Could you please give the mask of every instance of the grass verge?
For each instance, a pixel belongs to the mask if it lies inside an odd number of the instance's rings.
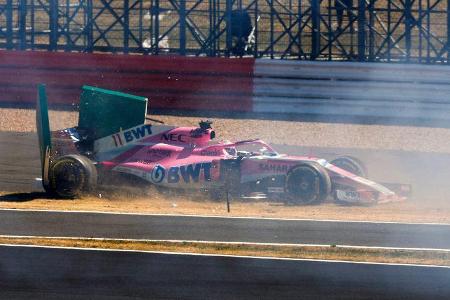
[[[450,266],[450,252],[446,251],[412,250],[390,249],[358,248],[348,248],[337,246],[324,246],[266,245],[239,243],[180,242],[166,241],[142,241],[124,240],[77,238],[68,238],[22,237],[0,237],[0,244],[31,245],[62,247],[71,247],[120,250],[157,251],[221,255],[253,256],[285,258],[337,260],[346,261],[386,263],[432,265]]]

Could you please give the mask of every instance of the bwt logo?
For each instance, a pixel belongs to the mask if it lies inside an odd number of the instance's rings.
[[[147,124],[140,127],[126,131],[123,132],[125,139],[125,141],[128,143],[133,141],[134,140],[140,139],[146,136],[146,135],[150,135],[152,134],[151,125],[149,124]]]
[[[201,171],[203,169],[203,181],[211,181],[211,163],[207,163],[202,163],[192,164],[184,166],[180,166],[172,167],[167,170],[163,166],[158,165],[152,170],[151,177],[151,181],[154,183],[161,183],[167,174],[167,183],[177,183],[181,180],[185,183],[195,182],[199,182]]]
[[[150,124],[146,124],[136,128],[122,132],[123,133],[117,133],[112,135],[112,138],[116,147],[122,146],[124,145],[123,138],[125,139],[125,143],[129,143],[135,140],[140,139],[146,136],[147,135],[151,135],[152,133],[151,126]]]

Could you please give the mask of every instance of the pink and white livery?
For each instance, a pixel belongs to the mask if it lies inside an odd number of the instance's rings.
[[[58,131],[52,133],[51,149],[42,149],[43,159],[43,180],[46,190],[61,197],[76,197],[81,193],[93,189],[107,178],[125,175],[136,179],[136,181],[169,188],[206,190],[217,196],[227,193],[234,197],[249,197],[256,195],[291,203],[304,204],[318,203],[327,199],[333,199],[341,203],[366,204],[403,200],[405,195],[400,190],[396,192],[366,178],[367,171],[360,161],[352,157],[344,156],[329,162],[324,159],[307,156],[292,156],[278,153],[270,146],[263,141],[258,139],[233,142],[215,142],[215,133],[209,121],[201,121],[198,127],[176,127],[143,123],[96,139],[86,138],[86,129],[77,127]],[[397,186],[408,190],[406,185]]]

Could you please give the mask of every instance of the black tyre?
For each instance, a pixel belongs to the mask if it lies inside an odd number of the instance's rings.
[[[330,178],[326,170],[319,164],[312,162],[305,162],[291,169],[287,175],[285,185],[285,192],[286,192],[288,201],[297,204],[314,204],[319,203],[325,199],[331,192],[331,183]]]
[[[368,176],[368,172],[363,162],[356,158],[349,156],[343,156],[335,159],[330,162],[332,164],[338,167],[354,174],[361,177],[366,177]]]
[[[88,158],[80,155],[68,155],[57,158],[50,166],[49,175],[49,184],[46,191],[58,197],[65,198],[74,198],[79,196],[94,189],[97,183],[97,172],[96,168]]]

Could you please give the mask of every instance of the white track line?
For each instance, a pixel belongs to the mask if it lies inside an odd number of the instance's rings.
[[[23,239],[40,239],[59,240],[57,239],[76,240],[101,241],[137,242],[151,242],[158,243],[162,242],[167,243],[188,243],[211,244],[245,245],[252,246],[269,246],[292,247],[320,247],[331,248],[354,249],[392,250],[416,251],[437,252],[446,252],[450,253],[450,249],[440,248],[423,248],[401,247],[363,246],[331,244],[311,244],[297,243],[299,244],[291,243],[271,243],[249,242],[212,241],[196,240],[175,240],[153,239],[137,239],[115,238],[104,238],[82,237],[67,237],[59,236],[61,237],[49,236],[30,236],[8,235],[0,235],[0,238]]]
[[[300,261],[313,262],[336,263],[352,264],[375,265],[402,266],[409,267],[432,268],[450,269],[450,266],[430,265],[395,263],[366,262],[362,261],[329,260],[321,259],[313,259],[291,258],[270,257],[258,256],[244,256],[238,255],[216,254],[203,254],[199,253],[177,252],[155,251],[135,250],[115,249],[93,248],[70,247],[50,246],[28,245],[0,244],[0,247],[12,247],[35,248],[53,249],[70,250],[95,251],[108,252],[142,253],[154,254],[175,255],[194,256],[217,257],[243,258],[248,259],[274,260],[287,261]]]
[[[450,223],[440,223],[426,222],[422,223],[418,222],[405,222],[383,221],[375,221],[353,220],[325,219],[290,218],[257,217],[245,216],[230,216],[208,215],[182,214],[163,214],[141,213],[115,212],[95,211],[73,210],[57,210],[35,209],[22,209],[0,208],[0,211],[8,211],[31,212],[38,212],[71,213],[75,214],[79,213],[94,214],[121,215],[139,216],[143,216],[182,217],[208,218],[225,219],[238,219],[261,220],[288,221],[299,221],[322,222],[347,223],[356,223],[379,224],[387,224],[410,225],[427,225],[450,226]]]

